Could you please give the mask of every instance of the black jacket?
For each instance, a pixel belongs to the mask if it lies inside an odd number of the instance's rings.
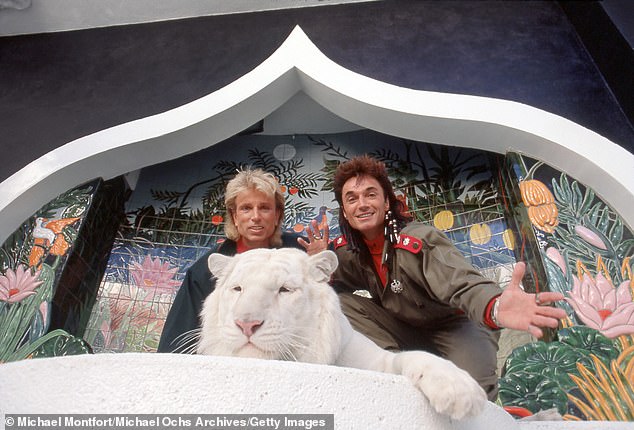
[[[237,242],[228,239],[218,246],[210,250],[195,262],[188,270],[181,286],[178,291],[167,317],[158,347],[157,352],[186,352],[182,350],[192,345],[194,341],[188,341],[187,333],[198,328],[200,324],[199,316],[204,300],[214,290],[216,280],[212,275],[207,264],[208,257],[213,253],[219,253],[229,256],[235,255],[237,251]],[[282,233],[282,247],[292,247],[303,249],[297,242],[299,235],[288,233]]]

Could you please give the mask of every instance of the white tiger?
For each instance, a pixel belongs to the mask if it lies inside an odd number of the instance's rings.
[[[429,353],[417,351],[395,353],[383,350],[363,335],[353,329],[341,310],[338,297],[327,282],[338,264],[335,253],[326,250],[312,257],[297,249],[286,248],[277,250],[256,249],[231,257],[213,253],[208,260],[210,269],[218,279],[214,292],[205,300],[201,315],[202,324],[197,349],[198,354],[231,356],[296,361],[358,368],[404,375],[426,396],[434,409],[455,419],[477,415],[483,410],[487,399],[483,390],[469,374],[449,361]]]

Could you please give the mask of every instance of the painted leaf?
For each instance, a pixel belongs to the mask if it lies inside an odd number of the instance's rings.
[[[82,339],[69,334],[61,330],[57,330],[52,333],[55,335],[48,338],[32,352],[32,358],[47,357],[55,357],[71,355],[75,355],[88,354],[92,352],[90,346]]]
[[[584,358],[575,349],[568,345],[555,342],[551,343],[539,342],[534,342],[519,347],[514,350],[507,360],[506,365],[506,374],[514,374],[519,372],[528,373],[539,375],[542,379],[546,378],[558,383],[562,387],[567,388],[571,387],[573,383],[568,374],[570,373],[577,374],[576,362]]]
[[[545,410],[555,408],[562,414],[566,412],[568,401],[566,393],[556,382],[548,379],[544,379],[543,376],[533,373],[519,371],[514,373],[508,374],[501,378],[499,382],[499,396],[503,405],[508,406],[518,406],[523,407],[535,413],[541,410]]]
[[[598,357],[603,363],[608,364],[613,360],[617,358],[619,354],[618,343],[610,339],[603,335],[598,331],[589,327],[581,325],[563,329],[558,332],[559,341],[574,348],[578,354],[583,355],[590,364],[589,355],[592,354]]]

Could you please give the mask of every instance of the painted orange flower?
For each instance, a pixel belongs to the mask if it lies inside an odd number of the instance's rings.
[[[35,294],[35,289],[44,282],[36,280],[40,274],[39,270],[32,275],[30,269],[22,265],[19,265],[16,270],[8,269],[4,275],[0,275],[0,300],[10,303],[14,303],[19,302],[25,298]]]
[[[552,194],[545,184],[538,180],[532,179],[519,182],[522,201],[527,208],[529,218],[532,224],[538,229],[548,233],[553,233],[558,224],[558,210],[554,198]]]

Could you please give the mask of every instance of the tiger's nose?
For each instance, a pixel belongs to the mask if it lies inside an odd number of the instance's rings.
[[[239,320],[235,320],[236,325],[240,327],[243,333],[248,337],[252,336],[258,328],[262,326],[263,322],[263,321],[258,320],[248,321]]]

